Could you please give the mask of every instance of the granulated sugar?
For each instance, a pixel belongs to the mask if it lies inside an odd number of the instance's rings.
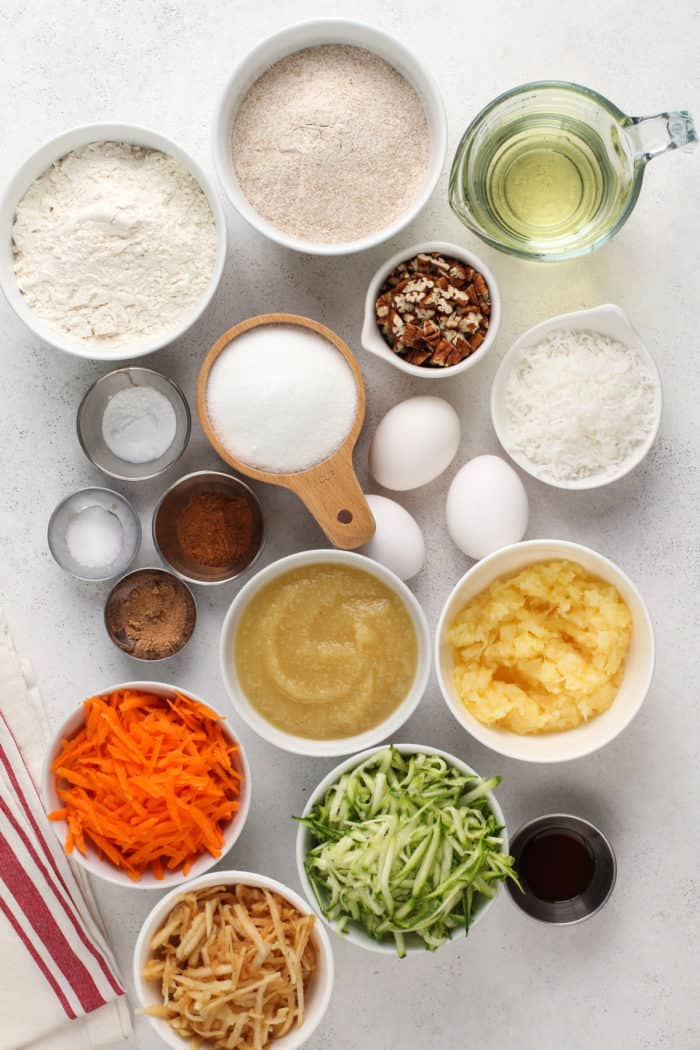
[[[236,338],[215,360],[207,380],[206,399],[208,415],[217,437],[230,454],[249,466],[276,473],[295,473],[320,463],[338,449],[352,428],[357,407],[357,392],[353,373],[340,352],[323,337],[310,330],[291,325],[273,324],[254,328]]]
[[[385,228],[405,212],[421,190],[427,174],[430,150],[429,132],[424,109],[416,91],[396,69],[366,49],[342,45],[325,45],[296,52],[275,64],[252,85],[239,108],[233,127],[233,163],[243,194],[263,217],[283,232],[307,240],[324,243],[353,242]]]

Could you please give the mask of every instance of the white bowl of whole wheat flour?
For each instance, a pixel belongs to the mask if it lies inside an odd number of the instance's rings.
[[[0,204],[0,284],[11,307],[36,335],[56,348],[84,358],[109,361],[129,359],[151,353],[181,336],[200,316],[218,288],[226,256],[226,226],[222,207],[207,176],[185,151],[164,136],[144,128],[122,124],[93,124],[73,129],[49,141],[26,160],[5,190]]]
[[[402,230],[426,204],[442,171],[447,143],[446,117],[439,90],[432,76],[400,42],[370,26],[350,20],[333,19],[296,23],[260,43],[238,64],[225,89],[215,116],[212,139],[214,161],[226,195],[242,216],[258,231],[285,247],[318,255],[343,255],[373,247]]]

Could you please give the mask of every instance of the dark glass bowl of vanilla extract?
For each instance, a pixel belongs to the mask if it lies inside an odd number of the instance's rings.
[[[512,882],[508,881],[508,890],[515,903],[529,916],[540,921],[558,925],[570,925],[587,919],[601,909],[612,893],[616,878],[616,860],[611,844],[599,829],[582,818],[567,814],[550,814],[532,820],[518,830],[509,846],[523,891]]]

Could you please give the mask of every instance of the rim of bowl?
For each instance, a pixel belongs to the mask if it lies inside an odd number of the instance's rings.
[[[571,491],[587,491],[607,486],[625,477],[640,465],[649,453],[658,435],[662,418],[663,394],[661,377],[655,360],[624,310],[615,304],[607,303],[598,306],[553,316],[531,327],[514,342],[503,357],[492,382],[490,397],[490,409],[492,424],[500,445],[512,461],[536,480],[553,488]],[[602,320],[606,315],[616,317],[622,327],[628,329],[628,347],[636,352],[649,369],[654,381],[656,397],[656,419],[652,430],[636,452],[611,473],[594,475],[581,479],[555,479],[547,477],[524,455],[509,449],[502,405],[506,382],[521,354],[546,336],[549,331],[590,318],[588,329],[624,343],[622,336],[612,335],[609,326]]]
[[[105,486],[86,486],[67,495],[56,504],[50,516],[47,527],[47,545],[56,565],[70,576],[76,579],[91,583],[101,583],[113,580],[118,576],[127,575],[139,552],[142,541],[142,529],[140,519],[129,499],[115,490]],[[65,567],[59,559],[55,551],[52,536],[55,519],[65,505],[77,496],[95,492],[103,493],[115,498],[124,506],[132,518],[135,528],[136,537],[133,551],[130,557],[120,569],[118,573],[97,577],[83,576]]]
[[[556,926],[564,927],[578,925],[597,914],[608,902],[615,888],[618,870],[616,854],[608,836],[594,823],[578,815],[561,811],[543,814],[525,821],[517,830],[512,837],[513,843],[532,826],[544,821],[554,822],[559,821],[585,825],[601,839],[607,849],[611,861],[612,873],[610,884],[608,889],[604,896],[594,908],[578,917],[562,921],[547,918],[534,914],[523,906],[519,897],[508,888],[508,896],[521,913],[528,919],[541,925]]]
[[[443,380],[460,374],[475,366],[484,358],[495,342],[501,324],[502,302],[499,287],[492,270],[476,253],[451,242],[431,240],[418,243],[395,253],[378,268],[369,283],[365,298],[363,325],[360,340],[361,345],[365,351],[385,361],[409,375],[430,380]],[[377,326],[374,307],[380,288],[388,276],[400,263],[421,253],[436,251],[460,259],[480,272],[486,280],[491,296],[491,313],[486,336],[483,343],[474,353],[458,364],[444,369],[432,369],[412,364],[395,354],[384,340]]]
[[[404,754],[426,753],[440,756],[463,772],[480,777],[482,776],[458,756],[434,746],[408,743],[387,743],[372,747],[358,754],[347,757],[322,778],[309,796],[302,812],[304,818],[328,790],[345,772],[356,767],[373,755],[390,747]],[[369,951],[396,957],[396,948],[393,940],[375,941],[352,921],[347,932],[341,932],[323,915],[305,869],[304,861],[310,836],[309,829],[300,823],[297,828],[295,850],[297,873],[305,895],[312,910],[337,936]],[[501,806],[493,792],[488,792],[486,796],[499,823],[503,826],[502,852],[508,854],[510,841],[506,820]],[[501,894],[503,883],[499,882],[497,893],[493,898],[487,898],[473,918],[469,928],[471,932]],[[406,945],[407,954],[422,954],[429,949],[409,939]],[[452,938],[446,944],[466,936],[462,927],[453,931]]]
[[[220,668],[226,692],[235,711],[257,735],[272,745],[293,754],[326,758],[345,755],[372,747],[399,730],[414,712],[425,695],[432,663],[430,634],[425,613],[408,586],[386,567],[356,552],[336,549],[314,549],[285,556],[267,565],[245,584],[234,598],[225,615],[220,634],[219,654]],[[350,565],[378,578],[403,600],[416,631],[418,650],[418,661],[412,685],[407,695],[385,720],[365,732],[348,737],[317,740],[288,733],[264,719],[249,702],[238,683],[233,659],[234,621],[238,621],[251,600],[266,584],[296,567],[330,562]]]
[[[153,692],[161,696],[177,693],[203,704],[220,716],[224,731],[236,745],[243,775],[243,786],[239,808],[230,823],[223,831],[224,839],[221,857],[216,858],[208,854],[202,854],[195,865],[202,864],[201,870],[195,876],[181,872],[165,874],[163,880],[158,880],[148,871],[140,881],[134,881],[105,860],[101,860],[90,846],[90,853],[86,858],[77,850],[70,856],[86,871],[106,882],[140,891],[162,891],[172,888],[177,889],[206,873],[226,857],[242,833],[249,813],[252,791],[251,771],[244,745],[224,716],[196,693],[172,683],[135,679],[110,685],[90,694],[87,698],[130,688]],[[80,705],[64,718],[53,733],[42,764],[41,779],[41,799],[48,813],[54,808],[55,794],[50,766],[64,736],[74,733],[85,720],[82,700]],[[54,821],[50,824],[59,843],[63,849],[64,821]]]
[[[11,256],[12,229],[18,204],[34,181],[56,161],[73,151],[95,142],[116,141],[163,152],[173,157],[194,177],[207,198],[215,224],[217,247],[216,259],[207,287],[194,307],[180,323],[169,330],[147,339],[112,347],[91,344],[71,337],[58,329],[54,329],[27,305],[17,286],[11,261],[5,266],[0,252],[0,286],[9,304],[20,319],[34,334],[54,348],[84,359],[109,362],[136,359],[154,352],[177,340],[201,317],[216,293],[223,273],[227,254],[227,232],[225,214],[211,179],[183,147],[159,132],[142,125],[117,122],[96,122],[74,126],[44,142],[25,159],[5,186],[0,197],[0,219],[5,227],[4,215],[9,212],[6,227]]]
[[[198,611],[196,600],[194,595],[188,584],[173,572],[161,566],[149,565],[131,569],[116,580],[110,590],[105,601],[103,613],[103,620],[107,635],[119,652],[138,662],[146,664],[159,664],[180,654],[190,642],[196,630]],[[114,639],[107,623],[107,609],[113,593],[123,582],[138,574],[151,572],[172,578],[185,589],[191,600],[194,611],[194,621],[191,633],[180,648],[166,656],[151,658],[140,657],[122,648]]]
[[[253,872],[232,869],[206,873],[191,880],[184,886],[175,887],[155,904],[142,923],[133,952],[132,974],[135,991],[141,1007],[147,1002],[143,992],[147,983],[141,975],[141,966],[148,954],[148,943],[156,927],[166,916],[182,893],[217,885],[231,886],[240,884],[267,889],[285,898],[302,914],[315,916],[315,912],[301,895],[273,877]],[[278,1043],[284,1050],[298,1050],[318,1027],[325,1016],[333,991],[335,968],[332,943],[322,922],[315,922],[313,928],[318,950],[319,965],[317,969],[319,1000],[312,1018],[305,1019],[301,1027],[293,1030]],[[178,1035],[164,1019],[145,1015],[161,1039],[176,1050],[187,1050],[190,1044],[188,1040]]]
[[[191,411],[187,400],[181,388],[173,379],[154,369],[143,366],[125,366],[113,369],[93,382],[81,399],[76,415],[76,430],[79,443],[86,457],[99,471],[107,476],[123,482],[137,482],[152,480],[162,475],[179,461],[186,451],[191,435]],[[173,388],[175,396],[181,402],[186,418],[186,425],[181,447],[175,456],[159,470],[146,474],[135,476],[120,474],[110,470],[103,465],[97,463],[91,454],[84,439],[82,428],[82,419],[89,399],[102,383],[119,373],[125,373],[135,371],[154,375],[163,380]]]
[[[261,556],[267,537],[267,524],[264,512],[260,501],[253,489],[238,476],[221,471],[203,469],[186,474],[175,480],[162,495],[155,506],[152,516],[151,532],[153,542],[156,552],[169,572],[171,572],[185,583],[208,587],[215,587],[232,582],[251,569]],[[159,513],[166,498],[184,482],[194,478],[203,476],[211,477],[231,483],[245,490],[259,510],[262,528],[260,542],[257,552],[249,563],[232,575],[227,576],[219,580],[206,580],[185,574],[172,565],[162,551],[158,542],[156,532],[156,523]]]
[[[442,698],[455,719],[469,735],[494,752],[518,761],[543,764],[553,764],[585,757],[609,744],[627,728],[639,711],[649,692],[655,668],[655,638],[652,620],[646,603],[639,589],[625,572],[614,562],[590,547],[571,541],[546,538],[524,541],[504,547],[477,562],[461,576],[450,591],[442,607],[435,634],[434,655],[437,680]],[[601,742],[569,748],[569,753],[559,755],[521,754],[509,745],[509,741],[532,742],[544,739],[574,739],[575,729],[529,736],[493,729],[482,724],[456,699],[451,696],[441,658],[441,648],[449,626],[447,620],[455,615],[451,607],[466,581],[485,565],[495,565],[510,552],[521,551],[533,551],[533,557],[527,564],[563,557],[580,562],[581,555],[603,566],[633,594],[638,604],[649,649],[649,666],[644,685],[623,723]],[[509,573],[507,569],[493,574],[491,581]],[[551,546],[557,547],[561,553],[551,554]],[[509,574],[514,575],[520,569],[511,569]],[[595,575],[596,569],[586,569]],[[597,718],[603,717],[606,712],[602,712]],[[594,719],[583,726],[595,723]],[[536,555],[542,549],[541,556]]]
[[[253,229],[283,247],[307,254],[329,256],[353,254],[376,246],[396,235],[415,219],[432,195],[444,168],[447,149],[447,117],[437,80],[422,62],[396,37],[360,20],[341,18],[302,19],[258,41],[235,66],[226,83],[215,109],[211,140],[214,163],[218,177],[228,200]],[[261,61],[266,53],[289,38],[298,38],[285,53],[270,61],[265,68],[302,49],[332,43],[344,44],[348,41],[333,38],[318,42],[307,42],[316,32],[333,33],[365,35],[364,43],[355,42],[350,46],[363,47],[383,59],[377,47],[399,56],[407,73],[398,70],[416,91],[423,106],[430,135],[430,157],[424,185],[411,204],[394,222],[378,231],[355,241],[332,243],[317,242],[286,234],[266,220],[247,200],[233,174],[233,165],[228,156],[233,121],[229,121],[226,116],[231,95],[245,82],[247,91],[265,70],[250,78],[248,74],[250,67]],[[387,63],[397,68],[394,61],[384,58]]]

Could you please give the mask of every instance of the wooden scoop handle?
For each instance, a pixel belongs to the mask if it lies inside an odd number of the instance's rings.
[[[338,548],[351,550],[366,544],[375,533],[375,522],[353,469],[350,451],[342,450],[323,463],[298,475],[298,481],[293,474],[286,477],[286,485],[299,496],[321,527],[330,541]]]

